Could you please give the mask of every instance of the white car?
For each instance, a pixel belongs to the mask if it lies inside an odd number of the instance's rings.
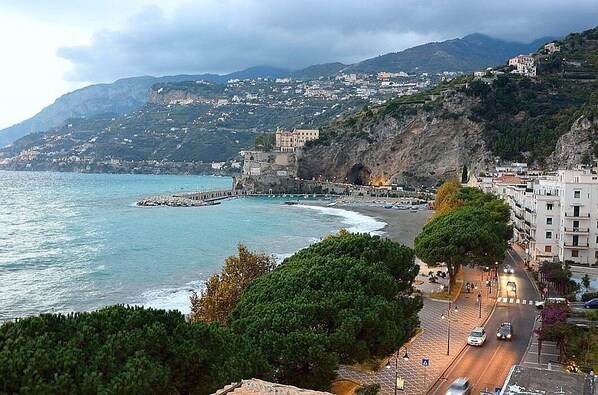
[[[470,381],[466,378],[458,378],[449,386],[445,394],[446,395],[471,395],[472,387]]]
[[[507,291],[512,291],[516,292],[517,291],[517,287],[515,282],[514,281],[510,281],[506,283],[506,287]]]
[[[514,268],[512,266],[507,264],[508,265],[504,265],[503,270],[503,272],[509,274],[513,274],[514,272]]]
[[[485,343],[486,339],[486,333],[484,328],[482,327],[475,327],[471,332],[467,339],[467,344],[475,346],[481,346]]]

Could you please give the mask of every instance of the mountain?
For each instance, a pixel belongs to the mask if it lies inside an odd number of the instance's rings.
[[[311,80],[320,78],[321,77],[327,77],[335,75],[343,71],[348,66],[339,62],[334,63],[329,63],[316,65],[312,66],[292,72],[289,77],[297,79]]]
[[[546,171],[592,164],[598,159],[598,77],[598,27],[581,33],[574,33],[555,43],[561,48],[552,54],[544,48],[534,54],[538,75],[534,78],[512,73],[512,67],[503,67],[477,79],[472,76],[461,77],[439,85],[425,93],[393,99],[382,105],[365,108],[353,116],[335,120],[321,130],[319,139],[306,145],[299,162],[298,177],[306,179],[317,177],[330,180],[344,180],[357,184],[402,184],[415,186],[434,185],[444,180],[458,178],[464,165],[474,174],[493,172],[496,164],[505,161],[525,162]]]
[[[245,70],[224,75],[213,74],[181,75],[157,77],[145,76],[120,79],[110,84],[97,84],[82,88],[66,94],[57,99],[52,105],[48,106],[31,118],[10,127],[0,130],[0,147],[7,146],[21,137],[31,133],[44,131],[62,124],[68,118],[87,118],[102,114],[122,115],[142,106],[147,102],[149,90],[153,84],[164,82],[173,82],[203,80],[218,83],[222,83],[232,79],[256,78],[260,77],[273,78],[288,75],[289,71],[278,68],[261,66],[249,68]]]
[[[131,111],[145,104],[148,98],[147,94],[151,86],[157,83],[202,80],[217,83],[223,83],[231,79],[274,78],[289,76],[296,79],[309,80],[332,76],[342,72],[373,74],[382,71],[397,72],[399,71],[437,73],[445,71],[469,71],[504,63],[506,59],[522,53],[532,52],[549,39],[540,39],[528,44],[523,44],[496,39],[480,34],[473,34],[463,38],[421,45],[401,52],[383,55],[351,65],[346,65],[338,62],[316,65],[292,72],[288,70],[266,66],[253,67],[245,70],[224,75],[211,74],[166,76],[162,77],[145,76],[120,79],[111,84],[96,84],[65,94],[33,117],[13,126],[0,130],[0,147],[6,146],[26,134],[43,131],[60,125],[65,119],[79,117],[90,117],[100,114],[112,114],[121,115]]]
[[[351,65],[344,71],[355,73],[375,73],[381,71],[397,72],[402,71],[409,73],[419,72],[436,73],[441,73],[445,71],[459,71],[468,72],[482,69],[486,67],[504,64],[508,59],[520,54],[526,54],[534,52],[543,44],[553,40],[552,38],[542,38],[527,44],[506,41],[489,37],[485,35],[476,33],[461,38],[438,42],[429,43],[404,50],[400,52],[386,54]]]
[[[383,85],[375,76],[355,75],[311,81],[237,80],[223,85],[203,81],[161,82],[152,86],[147,104],[122,116],[70,120],[54,130],[29,135],[0,151],[0,166],[4,169],[146,172],[200,172],[199,164],[227,160],[236,152],[251,147],[257,133],[274,130],[276,126],[320,128],[320,138],[306,145],[298,162],[298,175],[305,179],[345,180],[358,184],[386,184],[429,185],[460,175],[464,165],[476,174],[492,170],[498,161],[526,162],[547,170],[592,163],[598,156],[598,64],[598,32],[597,28],[556,40],[557,52],[542,48],[533,55],[537,72],[536,78],[514,73],[514,67],[504,65],[475,76],[471,74],[432,85],[420,76],[400,76],[395,85]],[[398,88],[386,102],[381,96],[367,102],[360,96],[365,92],[387,92]],[[408,96],[400,89],[417,84],[434,87]],[[466,41],[485,41],[486,37],[475,35]],[[402,79],[413,80],[403,85]]]

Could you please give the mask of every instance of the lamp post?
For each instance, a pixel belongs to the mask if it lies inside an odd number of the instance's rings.
[[[479,292],[477,298],[477,299],[479,306],[479,317],[477,318],[481,318],[481,313],[482,299],[481,292]]]
[[[397,350],[393,355],[395,362],[394,370],[395,374],[394,381],[394,395],[397,395],[397,392],[399,388],[398,384],[399,380],[398,373],[398,358],[399,350]],[[405,353],[404,353],[402,358],[404,361],[408,361],[409,359],[407,348],[406,346],[405,349]],[[391,364],[390,359],[386,366],[387,370],[391,368]],[[404,390],[403,386],[401,386],[400,390]]]
[[[447,350],[446,355],[448,356],[450,353],[450,333],[451,326],[450,313],[452,309],[452,304],[451,289],[450,285],[451,283],[449,278],[449,305],[448,307],[446,317],[444,313],[441,315],[441,319],[446,319],[447,321]],[[456,314],[459,311],[455,303],[454,310]]]

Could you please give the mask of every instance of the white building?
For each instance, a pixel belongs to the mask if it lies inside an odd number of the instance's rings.
[[[513,72],[525,75],[531,77],[536,77],[536,69],[534,57],[530,55],[517,55],[519,56],[509,59],[508,64],[510,66],[514,66],[517,68]]]
[[[507,200],[511,208],[514,231],[514,241],[525,246],[527,252],[532,260],[546,260],[557,259],[561,261],[574,261],[578,263],[591,265],[598,261],[598,174],[593,174],[586,170],[560,170],[554,175],[539,177],[525,185],[513,179],[510,183],[494,183],[493,191]]]
[[[556,45],[556,43],[554,42],[552,42],[545,45],[544,44],[544,49],[546,49],[547,50],[549,54],[560,51],[560,46]]]

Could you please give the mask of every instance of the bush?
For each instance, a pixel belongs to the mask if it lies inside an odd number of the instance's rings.
[[[598,292],[586,292],[581,296],[581,300],[584,302],[598,297]]]
[[[363,386],[357,389],[356,394],[357,395],[376,395],[379,393],[380,389],[380,384],[376,383],[368,385],[364,386]]]

